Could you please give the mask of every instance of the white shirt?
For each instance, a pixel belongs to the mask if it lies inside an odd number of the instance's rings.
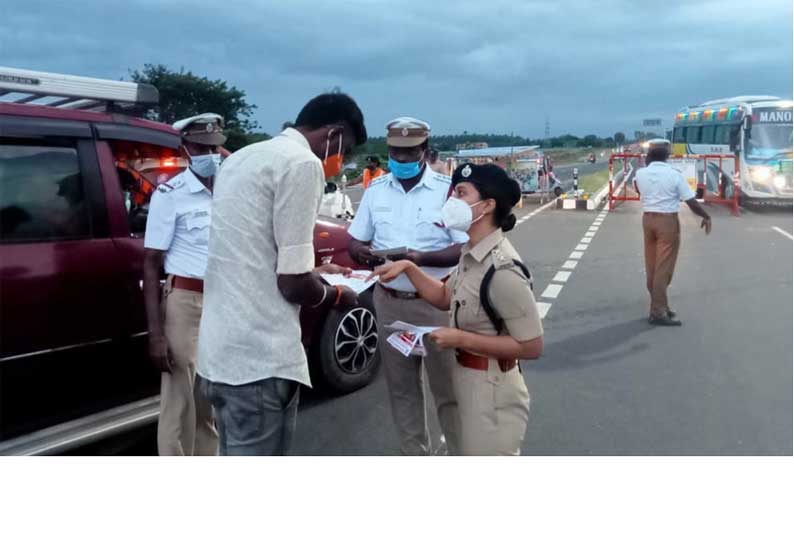
[[[275,138],[247,146],[228,157],[219,172],[215,185],[209,256],[204,286],[204,300],[198,347],[198,374],[211,381],[239,385],[274,377],[292,380],[308,386],[310,381],[307,359],[301,340],[298,305],[289,303],[277,287],[277,274],[304,274],[315,267],[314,228],[319,204],[325,183],[321,161],[313,154],[306,139],[296,130],[289,128]]]
[[[151,197],[146,227],[144,243],[145,248],[166,251],[164,265],[166,273],[180,276],[200,279],[204,277],[207,262],[209,233],[211,220],[212,193],[190,170],[187,169],[156,189]]]
[[[426,166],[424,172],[418,184],[406,193],[398,180],[389,173],[373,181],[365,192],[349,231],[351,236],[362,242],[371,242],[372,250],[379,250],[402,247],[423,252],[442,250],[451,245],[468,241],[468,234],[438,226],[441,221],[441,209],[448,198],[451,181],[450,177],[435,172]],[[416,292],[415,288],[404,274],[387,284],[389,288],[407,292]],[[453,268],[421,267],[425,272],[437,279],[447,277]]]
[[[636,175],[636,181],[644,212],[675,213],[679,212],[680,202],[692,199],[695,195],[683,175],[666,162],[654,162],[644,168],[639,169]]]

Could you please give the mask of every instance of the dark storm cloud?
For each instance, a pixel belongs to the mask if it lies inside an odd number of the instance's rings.
[[[716,97],[753,93],[792,96],[792,9],[790,1],[718,2],[601,2],[438,1],[238,2],[127,0],[121,3],[79,1],[54,5],[50,2],[6,0],[0,18],[0,65],[118,79],[147,62],[185,68],[212,78],[222,78],[246,91],[264,128],[271,132],[295,115],[307,98],[337,86],[355,97],[364,111],[370,133],[380,134],[387,119],[406,114],[427,118],[437,133],[469,131],[511,132],[534,137],[542,135],[545,116],[549,115],[553,133],[602,134],[638,129],[643,117],[664,117],[666,124],[678,107]]]

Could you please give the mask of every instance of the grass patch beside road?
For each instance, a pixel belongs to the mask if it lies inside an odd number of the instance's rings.
[[[609,177],[609,173],[608,168],[597,172],[582,176],[579,179],[579,188],[593,195],[594,195],[608,183]]]
[[[598,148],[554,148],[552,149],[541,149],[544,153],[552,158],[555,166],[560,166],[573,165],[585,162],[590,153],[595,153],[598,162],[606,160],[612,149]],[[600,156],[602,152],[606,152],[604,156]]]

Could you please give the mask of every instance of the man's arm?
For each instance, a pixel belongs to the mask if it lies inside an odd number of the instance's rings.
[[[419,266],[434,267],[454,267],[460,260],[462,244],[454,244],[436,251],[422,252],[411,250],[403,257],[388,258],[393,260],[407,259]]]
[[[153,364],[162,372],[171,372],[173,365],[164,331],[164,325],[160,308],[160,279],[166,252],[171,245],[176,227],[176,209],[173,199],[169,194],[158,189],[152,194],[146,226],[144,242],[143,287],[144,302],[147,318],[149,356]]]
[[[353,290],[345,289],[338,295],[337,289],[324,284],[318,274],[313,272],[315,258],[313,241],[317,210],[321,196],[324,175],[318,163],[308,161],[296,165],[280,179],[276,187],[274,202],[274,234],[278,251],[276,268],[278,289],[288,302],[304,306],[315,307],[324,306],[338,302],[345,305],[356,305],[357,297]]]
[[[363,174],[362,174],[357,177],[353,179],[348,181],[346,186],[348,187],[353,186],[359,184],[363,182]]]
[[[703,219],[701,223],[701,228],[704,228],[707,235],[711,233],[712,227],[711,217],[710,217],[696,199],[697,198],[691,198],[685,202],[691,210],[694,213],[699,216]]]
[[[162,268],[165,255],[164,251],[146,248],[144,252],[143,275],[143,294],[147,320],[149,351],[150,359],[159,370],[165,372],[171,372],[173,366],[164,332],[164,325],[160,308],[160,272]]]
[[[696,199],[696,195],[692,190],[688,183],[683,176],[684,175],[679,174],[678,189],[680,195],[692,212],[699,216],[703,219],[701,223],[701,228],[705,229],[706,235],[710,234],[712,227],[711,218],[702,207]]]

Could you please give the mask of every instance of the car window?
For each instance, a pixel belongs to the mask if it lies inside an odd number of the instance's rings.
[[[690,126],[687,128],[686,139],[686,143],[701,143],[701,133],[702,127],[698,126]]]
[[[9,143],[0,141],[0,242],[38,242],[85,238],[90,236],[89,208],[85,196],[76,147]]]

